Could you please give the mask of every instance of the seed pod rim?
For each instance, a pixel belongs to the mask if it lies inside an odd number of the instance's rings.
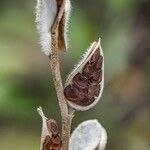
[[[101,86],[100,92],[98,98],[97,96],[93,103],[87,106],[81,106],[74,103],[66,99],[69,106],[78,111],[85,111],[90,109],[96,105],[100,99],[102,95],[104,86],[104,56],[103,51],[101,45],[101,39],[99,38],[98,42],[94,41],[88,49],[86,53],[84,54],[82,59],[81,60],[75,68],[69,75],[67,78],[65,85],[65,87],[66,87],[71,84],[72,84],[72,80],[74,76],[78,73],[81,73],[82,67],[83,66],[88,62],[93,55],[95,51],[99,48],[100,52],[100,54],[103,58],[102,65],[102,81],[100,83],[100,88]]]

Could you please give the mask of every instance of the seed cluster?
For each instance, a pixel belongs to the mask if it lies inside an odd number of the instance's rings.
[[[51,131],[52,135],[52,136],[51,138],[48,134],[45,138],[43,144],[43,149],[41,150],[60,150],[61,148],[62,143],[61,140],[59,133],[57,124],[55,120],[53,119],[49,119],[47,122],[47,126],[50,131]]]
[[[100,83],[102,80],[102,72],[103,56],[101,56],[99,48],[94,52],[94,53],[90,60],[84,65],[82,71],[74,76],[72,80],[72,84],[68,85],[64,90],[64,92],[66,99],[78,105],[83,106],[87,106],[93,103],[98,96],[100,92],[101,86],[100,88]]]

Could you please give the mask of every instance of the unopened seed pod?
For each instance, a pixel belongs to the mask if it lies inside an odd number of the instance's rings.
[[[68,77],[68,78],[65,85],[64,92],[65,97],[70,107],[74,108],[75,110],[84,111],[89,109],[96,105],[99,100],[101,96],[103,91],[104,81],[104,57],[102,49],[100,44],[100,40],[97,42],[93,42],[81,61],[71,73]]]
[[[57,123],[55,119],[50,119],[46,118],[43,112],[41,107],[40,107],[37,109],[39,113],[42,118],[42,128],[41,139],[41,143],[40,150],[61,150],[62,143],[61,140],[59,132]]]
[[[105,150],[106,145],[107,141],[107,133],[104,127],[96,120],[87,120],[78,125],[78,126],[73,132],[71,135],[69,145],[69,150]]]

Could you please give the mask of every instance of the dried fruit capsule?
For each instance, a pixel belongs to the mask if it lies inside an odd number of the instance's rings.
[[[43,112],[41,107],[40,107],[37,109],[39,113],[42,118],[43,125],[42,126],[41,141],[41,143],[40,150],[61,150],[62,143],[61,138],[59,132],[57,123],[55,119],[50,119],[46,118]]]
[[[52,47],[54,47],[59,50],[62,51],[66,51],[67,49],[67,26],[70,14],[70,6],[71,8],[70,0],[37,0],[36,13],[36,17],[37,27],[40,37],[40,42],[42,49],[42,50],[45,54],[49,56],[50,55],[52,51]],[[55,28],[55,31],[52,31],[52,28]]]
[[[66,82],[64,90],[64,94],[66,98],[69,105],[70,106],[75,109],[77,110],[81,110],[82,111],[87,110],[91,108],[95,105],[96,105],[100,98],[103,90],[104,80],[104,58],[102,49],[100,45],[100,40],[97,42],[93,42],[84,58],[83,59],[72,72],[69,76]]]

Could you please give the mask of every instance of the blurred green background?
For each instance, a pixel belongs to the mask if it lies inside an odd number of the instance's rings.
[[[88,119],[97,118],[107,130],[108,134],[108,139],[107,150],[150,150],[150,122],[149,118],[150,112],[150,91],[150,39],[150,1],[148,0],[84,0],[72,0],[72,16],[69,25],[69,49],[67,53],[61,53],[61,69],[64,83],[68,73],[72,70],[73,66],[80,60],[81,56],[92,41],[101,37],[105,56],[105,87],[103,95],[98,105],[91,110],[84,112],[77,112],[73,122],[73,128],[83,121]],[[39,44],[39,36],[37,33],[35,25],[35,8],[36,0],[15,0],[11,1],[5,0],[0,0],[0,150],[39,150],[41,126],[41,119],[36,110],[39,105],[42,106],[46,116],[56,118],[60,125],[60,115],[58,105],[50,71],[49,60],[41,51]]]

